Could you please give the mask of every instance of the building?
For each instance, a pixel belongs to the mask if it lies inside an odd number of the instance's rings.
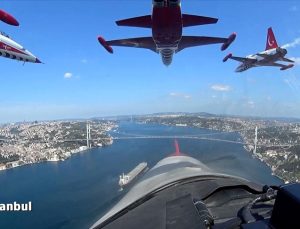
[[[6,168],[5,164],[2,164],[1,162],[0,167],[0,171],[3,170],[7,169]]]

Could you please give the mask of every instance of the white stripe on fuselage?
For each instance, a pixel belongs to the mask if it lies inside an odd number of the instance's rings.
[[[0,51],[4,57],[7,52],[10,56],[8,58],[25,61],[34,62],[36,61],[36,57],[34,55],[24,48],[19,44],[8,37],[4,36],[5,35],[0,34],[0,41],[3,45],[3,47],[0,47]],[[17,52],[11,49],[14,49],[18,51],[19,52]],[[17,58],[13,58],[14,55]]]

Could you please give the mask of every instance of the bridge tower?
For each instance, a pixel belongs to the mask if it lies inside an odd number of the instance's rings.
[[[90,139],[91,141],[91,136],[90,132],[91,128],[90,129],[90,125],[87,121],[86,128],[86,134],[87,140],[86,138],[87,143],[87,147],[90,148],[91,146]]]
[[[255,133],[254,146],[254,152],[253,150],[254,156],[256,154],[257,144],[257,140],[258,142],[257,137],[257,133],[258,129],[256,125],[255,129]]]

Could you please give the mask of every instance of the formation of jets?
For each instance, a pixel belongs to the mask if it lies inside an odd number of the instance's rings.
[[[30,52],[13,40],[8,35],[3,32],[0,32],[0,56],[20,61],[27,62],[37,63],[41,63],[41,61]],[[19,26],[19,22],[11,15],[4,11],[0,9],[0,20],[7,24],[15,26]]]
[[[232,33],[228,38],[201,36],[183,36],[182,33],[183,28],[193,26],[211,24],[217,23],[218,19],[209,17],[185,14],[181,13],[181,0],[152,0],[153,8],[151,15],[137,17],[116,21],[117,26],[126,26],[148,28],[152,30],[152,36],[146,37],[140,37],[106,41],[103,37],[99,36],[98,41],[109,53],[113,53],[112,46],[119,46],[141,48],[149,49],[161,55],[163,64],[167,66],[171,64],[172,60],[174,54],[184,49],[192,47],[220,43],[222,51],[226,50],[236,38],[236,33]],[[229,59],[233,59],[242,63],[237,67],[236,72],[242,72],[250,68],[260,66],[271,66],[280,67],[280,70],[285,70],[293,67],[293,64],[286,65],[281,63],[276,63],[279,61],[293,63],[294,61],[285,57],[287,53],[286,49],[278,46],[271,27],[268,30],[267,42],[265,51],[244,57],[233,56],[230,52],[223,60],[224,63]],[[0,32],[0,56],[25,62],[42,63],[39,59],[3,32]],[[10,25],[18,26],[19,22],[11,15],[0,9],[0,20]]]

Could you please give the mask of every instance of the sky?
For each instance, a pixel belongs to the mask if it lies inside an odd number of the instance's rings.
[[[151,14],[152,4],[150,0],[79,0],[51,1],[1,0],[0,8],[14,15],[20,23],[20,27],[13,27],[0,22],[0,30],[5,32],[39,58],[44,64],[23,63],[0,57],[0,123],[6,122],[76,118],[85,118],[126,114],[143,114],[159,112],[207,112],[220,114],[273,117],[300,117],[300,26],[300,1],[261,0],[223,0],[182,0],[182,13],[220,18],[217,24],[184,28],[183,35],[228,37],[232,32],[238,33],[235,42],[224,52],[220,51],[220,44],[190,48],[175,54],[172,64],[168,67],[164,66],[159,55],[149,50],[119,47],[114,47],[114,54],[109,54],[99,44],[97,38],[100,34],[108,40],[134,37],[151,36],[151,29],[127,27],[119,27],[115,24],[116,20]],[[237,56],[244,56],[265,50],[267,30],[271,25],[279,45],[287,47],[288,52],[287,57],[296,59],[296,67],[282,72],[278,68],[264,67],[254,68],[242,73],[233,72],[239,63],[232,60],[223,63],[222,59],[230,52]]]

